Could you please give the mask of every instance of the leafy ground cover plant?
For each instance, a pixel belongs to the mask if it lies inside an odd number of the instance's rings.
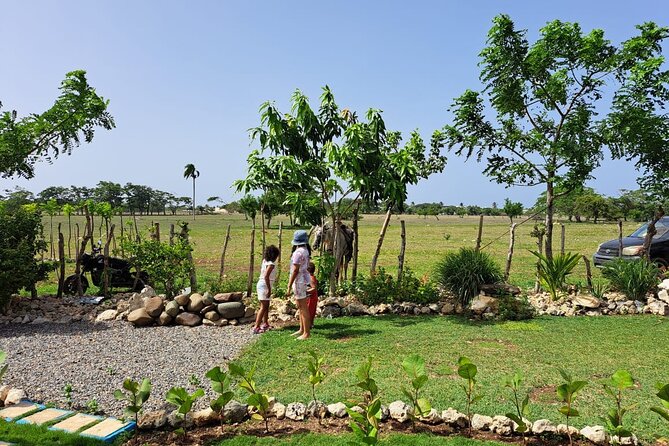
[[[6,352],[2,351],[0,351],[0,382],[2,382],[2,380],[8,368],[8,364],[5,363],[6,357]]]
[[[550,295],[552,300],[558,300],[558,293],[565,288],[567,277],[571,273],[578,263],[580,258],[579,254],[573,253],[555,254],[552,258],[544,255],[536,251],[531,251],[538,259],[538,274],[541,285],[546,288]]]
[[[560,368],[559,372],[565,382],[558,386],[556,390],[559,400],[565,404],[557,410],[566,417],[567,431],[570,445],[572,445],[572,439],[569,427],[569,422],[570,418],[577,417],[581,414],[573,407],[574,400],[578,392],[584,388],[587,384],[587,381],[573,380],[570,374]]]
[[[409,399],[412,405],[411,420],[415,431],[415,422],[417,418],[428,415],[432,408],[430,402],[425,398],[420,396],[419,392],[428,383],[428,376],[425,369],[425,360],[417,354],[413,354],[404,359],[401,365],[411,380],[411,389],[402,388],[402,391]]]
[[[606,263],[602,271],[602,276],[608,279],[612,288],[623,293],[628,299],[645,301],[647,294],[656,287],[659,282],[659,271],[656,265],[643,259],[628,261],[620,259],[615,259]]]
[[[234,377],[239,379],[238,386],[248,392],[247,404],[255,408],[257,412],[250,415],[253,420],[264,421],[265,427],[265,431],[269,433],[269,396],[258,391],[253,377],[254,377],[256,366],[252,366],[248,372],[240,365],[230,362],[228,366],[229,373]]]
[[[514,406],[515,412],[506,413],[506,416],[511,419],[517,424],[516,431],[522,433],[523,443],[524,445],[526,442],[526,434],[531,426],[526,421],[529,417],[529,392],[525,394],[525,396],[521,402],[520,398],[523,391],[523,375],[519,372],[517,372],[513,375],[504,376],[502,383],[505,387],[510,389],[512,393],[512,397],[511,401]]]
[[[615,402],[615,407],[609,410],[605,418],[606,427],[610,434],[620,438],[633,436],[631,432],[623,426],[623,416],[634,406],[623,407],[622,400],[623,392],[634,386],[634,380],[631,374],[625,370],[618,370],[609,378],[602,382],[605,392],[613,398]]]
[[[658,391],[656,395],[661,401],[661,407],[657,406],[651,407],[651,411],[656,413],[669,422],[669,384],[657,383],[656,387]]]
[[[211,382],[212,388],[219,396],[210,402],[210,406],[213,411],[219,413],[221,420],[223,420],[223,411],[227,403],[234,397],[234,392],[230,391],[231,385],[231,379],[229,375],[218,366],[216,366],[208,371],[205,375]]]
[[[424,304],[437,302],[440,297],[437,287],[427,277],[419,278],[415,274],[410,268],[406,268],[402,276],[399,281],[393,276],[387,273],[383,268],[379,267],[371,276],[367,278],[360,276],[354,284],[354,291],[360,301],[366,305],[375,305],[383,303],[390,303],[404,301],[413,302],[419,304]]]
[[[63,393],[65,401],[69,409],[70,408],[71,409],[73,405],[73,401],[72,396],[74,389],[71,383],[66,383],[63,388]]]
[[[309,352],[310,358],[307,359],[307,368],[309,372],[309,382],[312,388],[312,395],[313,401],[317,401],[315,390],[316,386],[320,384],[325,377],[323,366],[325,361],[324,357],[320,356],[313,350]]]
[[[381,417],[381,404],[378,394],[379,390],[375,380],[371,376],[372,362],[372,358],[369,357],[356,369],[357,387],[363,390],[363,400],[359,402],[350,401],[346,403],[347,408],[346,410],[351,420],[349,425],[359,442],[366,445],[374,445],[378,443],[379,439],[379,421]],[[363,414],[358,413],[351,408],[356,405],[363,409]]]
[[[437,283],[454,294],[461,305],[466,308],[479,291],[481,285],[497,283],[503,281],[503,274],[501,268],[497,265],[489,254],[469,248],[462,248],[458,251],[446,254],[442,260],[436,265],[435,274]]]
[[[499,320],[506,321],[515,321],[532,319],[535,315],[536,311],[525,295],[517,297],[508,294],[499,295],[498,302],[499,306],[498,315]]]
[[[192,409],[193,404],[200,398],[204,396],[204,390],[200,388],[196,390],[190,395],[187,390],[182,387],[172,387],[166,394],[166,401],[176,407],[177,413],[180,418],[184,419],[186,416]],[[185,433],[185,423],[182,431]]]
[[[124,413],[134,418],[137,424],[138,416],[141,411],[144,404],[149,398],[151,393],[152,385],[149,379],[145,378],[141,383],[128,379],[124,380],[122,387],[122,389],[115,390],[114,395],[115,399],[119,401],[125,401],[129,404],[124,408]]]
[[[477,382],[475,378],[477,374],[477,367],[468,358],[463,356],[458,359],[457,366],[457,371],[458,375],[467,381],[465,385],[462,386],[466,396],[466,413],[468,420],[469,434],[470,438],[472,435],[472,406],[482,398],[482,395],[478,394],[476,384]]]

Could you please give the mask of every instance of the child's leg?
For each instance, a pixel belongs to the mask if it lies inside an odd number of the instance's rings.
[[[269,300],[261,300],[260,303],[260,307],[259,312],[256,319],[256,326],[261,327],[263,322],[267,320],[268,316],[269,304]]]
[[[298,300],[298,304],[300,307],[301,320],[302,324],[303,334],[298,337],[298,339],[302,340],[306,339],[310,337],[310,330],[311,326],[310,315],[308,307],[307,299],[306,298]]]
[[[265,326],[269,326],[268,316],[269,314],[270,300],[266,300],[268,301],[264,301],[265,305],[263,308],[264,312],[263,317],[263,321],[262,321]]]
[[[261,325],[263,316],[263,303],[266,301],[260,300],[260,308],[256,316],[255,324],[254,328],[257,329],[259,329]]]

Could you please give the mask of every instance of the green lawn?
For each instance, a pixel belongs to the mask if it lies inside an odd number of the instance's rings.
[[[669,425],[647,409],[659,402],[654,395],[654,383],[669,381],[669,359],[666,353],[666,344],[669,339],[669,325],[664,318],[649,316],[578,318],[543,317],[527,322],[473,323],[459,317],[410,317],[386,316],[317,320],[313,338],[306,342],[296,341],[288,335],[292,327],[264,334],[242,354],[240,361],[246,366],[257,365],[256,378],[260,389],[285,403],[310,400],[310,392],[305,363],[309,350],[313,349],[325,356],[327,365],[325,382],[317,389],[317,397],[328,402],[342,401],[357,395],[353,373],[354,368],[367,356],[373,356],[373,377],[377,380],[384,403],[403,398],[400,388],[408,383],[400,364],[407,355],[417,353],[426,358],[430,379],[424,393],[439,410],[452,407],[465,411],[465,404],[460,379],[454,372],[454,365],[460,355],[468,356],[479,368],[479,384],[484,397],[475,407],[476,412],[490,415],[503,414],[511,410],[507,391],[499,384],[504,375],[519,370],[525,375],[527,384],[533,388],[531,395],[531,419],[549,418],[556,423],[561,422],[554,388],[561,380],[557,368],[564,368],[576,378],[591,381],[575,403],[582,416],[575,421],[576,426],[599,423],[611,404],[599,381],[621,368],[628,369],[638,381],[638,387],[625,395],[626,403],[638,405],[625,417],[633,431],[646,440],[656,435],[669,436]]]
[[[355,440],[355,437],[351,435],[333,436],[321,434],[299,434],[279,439],[270,437],[260,438],[249,436],[241,436],[215,443],[213,444],[217,446],[319,446],[325,444],[332,446],[347,446],[351,444],[350,442]],[[501,446],[504,444],[498,442],[473,440],[462,437],[441,437],[423,434],[413,435],[401,435],[395,434],[383,438],[381,445],[406,446]]]
[[[378,264],[391,272],[396,270],[400,241],[400,219],[405,219],[407,232],[406,265],[421,276],[432,272],[435,264],[445,253],[464,246],[474,247],[477,233],[478,217],[456,217],[424,218],[412,215],[392,216]],[[226,270],[230,276],[247,274],[249,262],[250,231],[251,223],[239,215],[216,215],[198,216],[194,222],[190,216],[147,216],[137,217],[139,229],[145,231],[152,222],[160,222],[162,239],[168,237],[170,225],[180,220],[188,221],[194,246],[194,255],[200,280],[217,276],[227,224],[231,224],[231,238],[226,256]],[[565,222],[566,250],[591,256],[601,242],[617,237],[617,224],[601,224]],[[536,240],[529,235],[532,228],[531,221],[517,227],[515,252],[511,273],[510,282],[524,287],[533,285],[536,259],[528,250],[536,249]],[[484,217],[483,246],[502,266],[505,261],[508,248],[508,236],[509,222],[507,217]],[[384,215],[364,215],[360,223],[360,272],[367,274]],[[278,244],[278,221],[288,222],[284,216],[272,219],[272,226],[266,232],[267,243]],[[285,260],[289,254],[292,228],[285,228],[283,235],[283,254]],[[40,293],[56,293],[55,274],[49,280],[39,286]],[[61,222],[67,245],[68,237],[68,224],[65,216],[54,217],[54,228]],[[580,262],[573,275],[573,281],[585,282],[584,267]],[[256,274],[259,273],[261,235],[256,235]],[[556,224],[554,249],[560,249],[560,227]],[[78,223],[83,232],[84,220],[82,216],[74,216],[71,224]],[[625,226],[624,233],[629,233],[637,227],[638,223],[628,222]],[[49,218],[45,217],[45,238],[49,240]],[[120,233],[120,219],[115,217],[116,235]],[[284,261],[282,277],[285,281],[287,267]],[[68,263],[68,274],[73,271],[74,265]],[[74,253],[74,235],[70,250]],[[595,278],[599,277],[599,272],[594,269]],[[96,229],[96,241],[99,234]]]
[[[0,420],[0,440],[13,443],[24,446],[98,446],[109,445],[108,443],[76,435],[69,434],[59,431],[51,431],[44,427],[29,425],[19,425],[14,423],[10,423]]]

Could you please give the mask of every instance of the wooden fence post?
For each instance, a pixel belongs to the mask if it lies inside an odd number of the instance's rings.
[[[482,238],[483,220],[483,215],[481,214],[479,218],[478,232],[476,241],[476,245],[475,250],[478,251],[480,250],[481,242]]]
[[[104,296],[109,298],[110,294],[109,261],[109,246],[111,241],[114,237],[115,224],[112,224],[108,232],[108,236],[105,244],[103,253],[104,255],[104,267],[103,271],[104,283]]]
[[[354,210],[353,217],[352,229],[354,233],[353,248],[353,254],[352,279],[354,283],[357,277],[358,265],[359,234],[358,221],[359,203]]]
[[[582,257],[584,261],[586,270],[586,277],[587,285],[590,291],[592,291],[593,286],[592,281],[592,276],[591,271],[590,262],[587,256],[583,255]]]
[[[222,280],[224,276],[224,271],[225,259],[228,243],[230,239],[230,234],[231,226],[232,225],[228,224],[222,252],[221,256],[220,265],[219,275],[219,279]]]
[[[253,280],[254,276],[254,256],[255,234],[255,224],[251,232],[250,258],[248,275],[247,286],[247,297],[251,297],[252,293]]]
[[[64,236],[61,232],[61,225],[59,222],[58,227],[58,247],[59,267],[58,284],[57,297],[62,299],[64,289],[65,271],[65,257],[64,240]]]
[[[170,225],[169,242],[170,246],[173,246],[174,244],[175,230],[175,226],[173,223]]]
[[[385,235],[387,229],[390,221],[392,211],[392,207],[389,206],[381,229],[377,246],[375,253],[373,257],[371,266],[370,271],[370,275],[374,274],[381,249]]]
[[[541,290],[539,275],[540,262],[538,259],[537,264],[537,274],[534,291],[537,293]],[[543,234],[539,234],[537,238],[537,250],[539,254],[543,254]]]
[[[562,256],[563,255],[565,254],[565,242],[566,236],[565,225],[562,223],[560,223],[561,231],[561,249],[560,251]]]
[[[622,220],[618,220],[618,257],[622,257],[623,245],[623,240],[622,242],[623,236],[623,224]]]
[[[403,272],[404,262],[405,256],[406,240],[406,236],[405,221],[400,219],[401,231],[401,240],[400,253],[398,257],[398,271],[397,280],[398,284],[401,283]]]
[[[154,225],[154,236],[156,241],[160,243],[161,239],[160,234],[160,226],[159,222],[155,222]]]
[[[504,277],[505,283],[509,278],[511,265],[514,248],[515,240],[515,235],[516,223],[512,223],[510,229],[510,237],[509,248],[506,263]]]

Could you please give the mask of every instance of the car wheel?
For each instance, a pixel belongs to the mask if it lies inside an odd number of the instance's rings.
[[[667,259],[661,258],[654,258],[656,259],[652,259],[652,261],[658,268],[662,273],[667,272],[668,269],[669,271],[669,262]]]

